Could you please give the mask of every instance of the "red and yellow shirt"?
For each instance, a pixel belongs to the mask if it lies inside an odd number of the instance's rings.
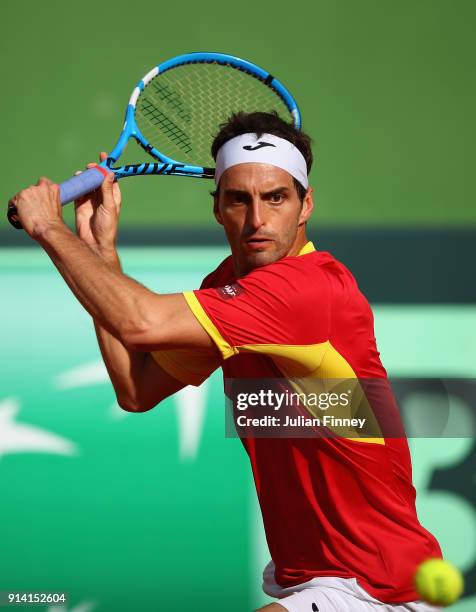
[[[420,599],[413,586],[413,575],[418,564],[429,557],[441,557],[440,548],[435,538],[420,525],[416,512],[409,450],[406,438],[255,438],[241,439],[250,459],[270,552],[275,565],[275,581],[283,587],[295,586],[320,576],[355,578],[374,597],[385,602],[402,602]],[[316,251],[310,241],[299,254],[256,269],[240,279],[235,278],[231,258],[225,259],[216,270],[206,277],[200,290],[184,293],[185,299],[198,320],[214,341],[221,355],[221,363],[195,351],[155,352],[154,356],[164,369],[183,382],[198,385],[220,364],[225,378],[316,377],[330,379],[360,378],[385,379],[387,374],[381,363],[375,341],[371,308],[350,272],[329,253]]]

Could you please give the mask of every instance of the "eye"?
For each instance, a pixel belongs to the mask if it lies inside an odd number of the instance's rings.
[[[274,204],[281,204],[284,199],[284,194],[280,192],[277,192],[270,194],[269,201]]]
[[[238,206],[244,205],[246,203],[242,197],[234,197],[236,198],[232,198],[228,203],[228,205],[233,207]]]
[[[246,204],[246,198],[247,197],[242,194],[237,193],[235,194],[231,194],[226,197],[225,202],[226,206],[233,207],[241,206],[245,204]]]

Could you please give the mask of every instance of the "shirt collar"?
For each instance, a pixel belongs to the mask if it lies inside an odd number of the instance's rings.
[[[301,249],[298,254],[298,256],[307,254],[312,252],[316,250],[312,242],[313,241],[308,241]]]

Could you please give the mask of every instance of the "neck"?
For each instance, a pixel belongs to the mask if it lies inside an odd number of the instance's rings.
[[[306,234],[305,224],[298,228],[298,233],[297,231],[296,237],[292,246],[286,255],[287,256],[297,256],[303,247],[306,245],[309,240]]]
[[[305,225],[303,225],[298,228],[295,239],[290,247],[279,259],[291,256],[297,256],[309,240],[306,234]],[[237,279],[242,277],[249,273],[253,268],[245,270],[240,269],[240,265],[239,258],[232,253],[233,264],[235,275]]]

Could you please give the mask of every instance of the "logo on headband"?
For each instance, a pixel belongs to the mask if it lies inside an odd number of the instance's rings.
[[[244,149],[248,151],[255,151],[262,148],[267,146],[270,147],[276,147],[276,145],[263,141],[259,141],[258,144],[253,147],[250,145],[243,146],[243,150]]]

